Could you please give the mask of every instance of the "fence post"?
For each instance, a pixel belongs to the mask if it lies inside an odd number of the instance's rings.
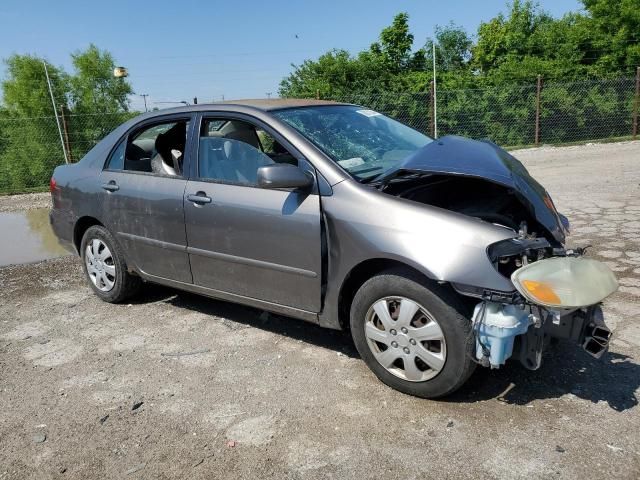
[[[640,65],[636,70],[635,95],[634,101],[633,116],[633,127],[632,136],[635,141],[638,131],[638,111],[640,107]]]
[[[69,135],[67,121],[65,113],[66,113],[66,109],[65,105],[61,104],[60,107],[60,113],[62,124],[64,139],[65,148],[67,152],[67,157],[69,163],[73,162],[71,149],[70,148]]]
[[[320,100],[320,91],[318,88],[316,91],[316,100]]]
[[[537,75],[536,102],[535,127],[535,141],[534,139],[535,146],[538,146],[540,141],[540,102],[542,83],[542,75]]]
[[[435,122],[434,124],[435,117],[434,106],[435,108],[434,97],[434,84],[433,79],[430,83],[429,102],[429,128],[430,136],[434,139],[435,127]]]

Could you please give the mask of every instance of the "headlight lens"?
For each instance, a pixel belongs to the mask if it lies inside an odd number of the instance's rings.
[[[550,307],[573,308],[595,305],[617,290],[618,284],[613,272],[604,264],[593,259],[570,257],[556,257],[533,262],[513,272],[511,279],[514,285],[521,295],[532,303]]]
[[[551,304],[558,305],[562,303],[561,299],[557,295],[549,285],[544,283],[531,280],[522,280],[522,285],[531,295],[533,297],[540,302],[546,304]]]

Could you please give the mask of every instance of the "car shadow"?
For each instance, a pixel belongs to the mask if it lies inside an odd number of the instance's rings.
[[[616,411],[628,410],[638,405],[636,391],[640,386],[640,366],[631,357],[618,353],[608,352],[599,360],[593,358],[576,345],[567,341],[561,341],[557,344],[549,346],[545,352],[541,368],[533,372],[512,361],[497,371],[479,367],[463,387],[452,395],[439,401],[457,403],[472,403],[494,399],[507,404],[526,405],[535,400],[559,398],[569,394],[594,403],[605,402]],[[345,332],[328,329],[306,322],[274,314],[269,314],[254,308],[212,299],[195,294],[154,285],[153,289],[145,289],[135,303],[162,302],[176,307],[222,318],[229,328],[252,327],[320,347],[333,350],[352,358],[360,358],[349,334]]]
[[[338,352],[352,358],[360,357],[348,333],[320,327],[315,324],[267,312],[254,308],[228,302],[213,299],[203,296],[156,285],[152,289],[145,288],[132,303],[164,303],[172,306],[222,318],[223,323],[228,327],[237,329],[245,327],[258,328],[279,335]]]
[[[509,404],[526,405],[533,401],[558,398],[568,394],[593,403],[606,402],[609,407],[617,411],[624,411],[638,406],[636,391],[640,386],[640,366],[630,357],[620,353],[608,352],[600,359],[593,358],[575,344],[568,341],[564,341],[546,348],[540,369],[533,371],[528,370],[516,362],[508,362],[506,366],[496,370],[477,368],[475,373],[463,387],[444,401],[451,402],[473,403],[479,401],[493,399]]]

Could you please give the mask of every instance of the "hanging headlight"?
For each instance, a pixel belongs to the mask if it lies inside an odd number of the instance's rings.
[[[511,276],[511,280],[520,294],[532,303],[549,307],[564,308],[575,308],[593,305],[598,303],[618,289],[618,283],[612,271],[604,264],[593,259],[572,257],[555,257],[534,262],[516,270]]]

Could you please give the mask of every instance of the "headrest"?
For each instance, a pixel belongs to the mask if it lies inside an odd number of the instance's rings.
[[[145,158],[149,158],[149,154],[142,148],[138,145],[134,143],[127,144],[126,158],[130,160],[139,160]]]
[[[176,148],[182,151],[184,151],[186,140],[186,122],[179,122],[165,132],[158,135],[156,139],[155,146],[156,150],[165,156],[165,154],[170,155],[169,150],[172,148]]]
[[[241,129],[239,130],[235,130],[225,135],[226,139],[241,141],[250,145],[259,150],[258,138],[254,129]]]

